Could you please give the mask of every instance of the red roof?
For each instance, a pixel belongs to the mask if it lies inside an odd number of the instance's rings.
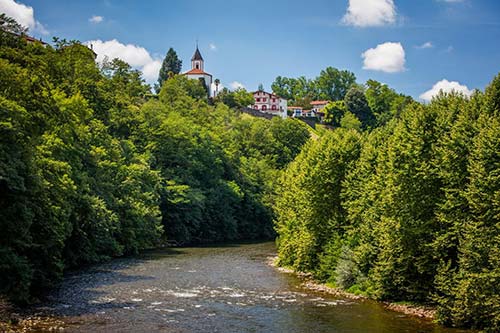
[[[330,101],[313,101],[309,104],[314,105],[322,105],[330,103]]]
[[[278,98],[282,99],[282,98],[274,93],[269,93],[265,91],[258,91],[260,90],[252,92],[253,95],[255,95],[261,92],[266,94],[273,98]]]
[[[299,106],[288,106],[288,109],[301,109],[302,111],[303,108]]]
[[[43,42],[41,39],[37,39],[33,37],[26,35],[21,36],[27,41],[33,43],[41,43],[43,45],[47,45],[47,43]]]
[[[184,73],[184,75],[194,74],[199,75],[207,75],[212,76],[212,75],[203,71],[199,69],[193,69],[189,71]]]

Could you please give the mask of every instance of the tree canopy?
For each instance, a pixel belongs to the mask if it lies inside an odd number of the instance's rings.
[[[428,106],[415,102],[374,81],[368,81],[366,90],[352,87],[345,97],[345,103],[336,102],[326,106],[327,117],[336,123],[342,113],[341,126],[308,143],[297,157],[282,173],[275,205],[278,240],[279,264],[309,273],[333,286],[380,300],[415,302],[437,306],[437,319],[446,325],[499,331],[500,327],[500,314],[498,307],[500,296],[499,230],[500,194],[500,74],[483,93],[477,92],[469,98],[456,93],[440,94]],[[370,129],[367,125],[367,111],[372,109],[379,127]]]
[[[170,243],[188,244],[272,238],[275,234],[272,222],[275,183],[279,172],[297,155],[309,136],[306,126],[296,121],[278,119],[268,120],[242,116],[221,102],[214,106],[209,106],[206,91],[198,81],[177,74],[164,81],[157,99],[152,96],[140,73],[121,60],[113,59],[98,66],[90,49],[76,41],[56,40],[55,47],[28,43],[14,35],[15,41],[0,38],[0,209],[0,294],[20,303],[29,301],[58,283],[67,269]],[[236,104],[249,103],[251,95],[242,90],[234,92]]]

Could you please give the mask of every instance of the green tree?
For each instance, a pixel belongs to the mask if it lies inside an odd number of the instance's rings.
[[[355,84],[356,80],[356,76],[352,72],[345,70],[339,70],[335,68],[331,67],[327,67],[326,69],[321,71],[320,75],[316,78],[315,83],[320,99],[335,101],[343,100],[350,88]]]
[[[362,129],[362,124],[360,120],[353,114],[351,112],[347,111],[341,118],[339,123],[340,127],[347,129],[353,129],[357,131],[361,131]]]
[[[19,37],[25,34],[29,30],[16,22],[13,18],[9,17],[4,13],[0,13],[0,46],[5,45],[21,47],[24,41],[20,41]]]
[[[351,87],[345,96],[344,101],[347,110],[354,115],[361,121],[362,127],[364,129],[368,128],[373,126],[375,120],[371,109],[365,96],[364,90],[360,87]]]
[[[338,258],[338,252],[330,253],[328,249],[334,249],[340,246],[339,242],[345,228],[345,212],[341,205],[340,197],[346,173],[350,166],[358,157],[360,146],[360,138],[357,132],[340,129],[332,132],[328,132],[317,141],[310,141],[304,148],[295,161],[291,163],[282,176],[276,202],[276,227],[279,235],[278,244],[279,261],[283,265],[291,266],[300,271],[316,271],[321,266],[320,277],[328,278],[328,271],[336,269],[326,264],[327,260],[335,263]],[[328,260],[324,255],[328,253]]]
[[[168,80],[170,75],[169,73],[178,74],[181,72],[182,66],[182,60],[179,59],[177,53],[173,48],[169,48],[163,61],[160,69],[157,86],[155,87],[158,93],[162,87],[164,82]]]
[[[366,86],[365,95],[371,110],[376,119],[376,126],[381,126],[387,123],[391,119],[400,115],[405,106],[414,101],[411,97],[396,93],[393,89],[391,89],[386,85],[373,80],[368,80],[365,85]]]
[[[233,91],[225,88],[215,97],[215,102],[221,102],[225,104],[231,108],[242,108],[247,107],[254,104],[255,102],[254,98],[252,93],[247,92],[244,88],[239,88]]]
[[[329,124],[333,126],[339,127],[341,124],[340,125],[341,120],[344,116],[344,115],[347,111],[344,101],[334,101],[336,102],[331,102],[326,105],[323,110],[325,114],[325,123]]]

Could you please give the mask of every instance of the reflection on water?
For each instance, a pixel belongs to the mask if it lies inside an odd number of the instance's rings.
[[[267,258],[274,255],[275,249],[272,243],[246,245],[158,251],[148,253],[138,258],[120,259],[68,276],[59,290],[49,297],[49,302],[37,310],[55,314],[63,319],[69,332],[300,332],[459,332],[442,328],[431,323],[386,310],[375,302],[346,300],[301,288],[301,281],[293,275],[279,272],[265,264]]]

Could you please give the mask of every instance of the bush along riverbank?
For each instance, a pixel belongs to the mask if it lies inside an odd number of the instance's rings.
[[[500,329],[500,76],[496,76],[484,92],[476,91],[470,98],[459,94],[441,94],[429,104],[411,103],[386,124],[370,131],[360,131],[339,128],[324,134],[317,140],[308,142],[303,150],[282,174],[275,207],[278,253],[278,265],[310,274],[319,281],[351,293],[361,294],[374,299],[393,303],[430,304],[436,307],[436,320],[447,326],[483,329],[492,332]]]
[[[278,257],[268,258],[268,264],[281,272],[295,275],[302,279],[302,286],[307,289],[336,296],[343,298],[355,300],[367,300],[371,298],[367,295],[358,293],[349,292],[345,290],[338,288],[333,285],[326,283],[322,283],[319,281],[310,273],[299,272],[291,268],[283,267],[278,265]],[[434,321],[436,318],[436,307],[431,305],[402,302],[397,303],[380,301],[380,304],[390,310],[425,319]]]

